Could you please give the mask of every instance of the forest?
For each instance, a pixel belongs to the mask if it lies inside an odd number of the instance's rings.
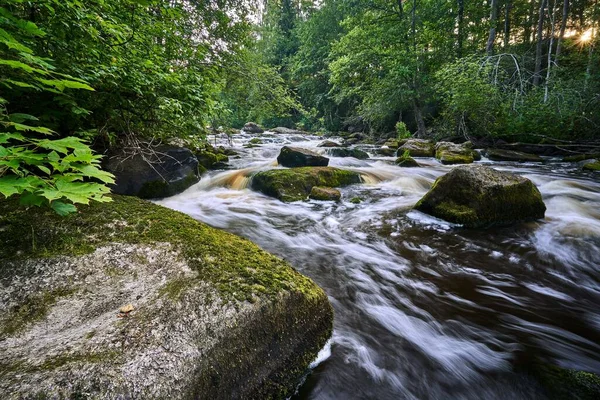
[[[37,1],[3,0],[0,9],[0,188],[2,195],[23,194],[22,199],[29,204],[53,203],[55,208],[73,211],[72,203],[91,198],[102,201],[112,178],[101,171],[99,155],[110,148],[177,137],[187,141],[201,141],[208,132],[238,128],[251,120],[269,127],[284,126],[318,132],[335,132],[355,127],[373,137],[490,138],[513,141],[594,141],[600,134],[600,66],[597,48],[600,8],[596,0],[493,0],[482,2],[423,0],[274,0],[255,2],[240,0],[91,0],[43,0]]]

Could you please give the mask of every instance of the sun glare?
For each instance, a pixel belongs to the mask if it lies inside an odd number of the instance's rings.
[[[587,43],[591,41],[593,36],[593,29],[591,28],[582,33],[579,39],[579,42],[583,44]]]

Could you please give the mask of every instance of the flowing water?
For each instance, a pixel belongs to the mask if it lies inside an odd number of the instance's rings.
[[[377,157],[364,161],[348,158],[331,158],[330,165],[362,172],[365,183],[341,189],[343,200],[339,203],[310,201],[286,204],[247,189],[250,174],[258,170],[275,168],[277,154],[284,143],[325,152],[316,146],[322,140],[313,136],[265,135],[262,146],[249,149],[241,148],[251,137],[238,135],[233,144],[242,157],[231,160],[232,170],[211,173],[186,192],[159,202],[213,226],[244,236],[268,251],[288,260],[296,269],[315,280],[326,292],[335,310],[334,333],[329,347],[322,352],[319,363],[294,398],[301,399],[527,399],[544,398],[540,388],[520,368],[534,358],[566,367],[600,373],[600,182],[591,175],[578,172],[576,166],[554,162],[536,164],[485,163],[526,176],[539,187],[548,209],[544,221],[486,230],[465,230],[411,209],[437,178],[450,170],[433,159],[421,159],[423,168],[398,168],[390,157]],[[348,201],[356,196],[364,200],[358,205]]]

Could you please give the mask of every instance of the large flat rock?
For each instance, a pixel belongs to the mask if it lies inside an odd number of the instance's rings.
[[[249,241],[209,227],[177,212],[137,199],[116,196],[113,203],[81,207],[79,214],[62,218],[40,209],[25,211],[6,201],[0,202],[0,286],[0,395],[1,399],[189,399],[284,398],[291,395],[308,366],[330,336],[332,325],[332,309],[323,291],[280,259],[263,251]]]

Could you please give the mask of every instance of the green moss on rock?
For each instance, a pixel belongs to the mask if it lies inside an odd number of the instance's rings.
[[[433,143],[429,141],[421,139],[408,139],[403,145],[398,148],[398,155],[402,155],[406,150],[411,157],[433,157],[435,153],[435,149]]]
[[[314,200],[327,201],[337,201],[341,199],[341,193],[336,189],[331,188],[314,186],[311,190],[309,197]]]
[[[280,169],[276,169],[260,172],[253,176],[251,185],[252,189],[256,190],[285,202],[306,200],[314,186],[329,187],[339,187],[362,182],[361,181],[360,175],[356,172],[330,167],[299,167],[301,168]]]
[[[594,171],[600,171],[600,161],[596,160],[596,161],[584,164],[582,168],[583,170]]]
[[[447,174],[437,179],[430,191],[416,204],[415,208],[426,213],[451,222],[461,224],[467,227],[485,227],[497,225],[509,225],[516,222],[539,219],[543,218],[546,209],[539,191],[531,181],[525,178],[505,172],[498,171],[488,167],[472,165],[457,167]]]
[[[600,376],[588,372],[562,368],[548,364],[539,364],[534,366],[533,371],[533,375],[545,390],[548,399],[553,400],[569,400],[573,399],[582,400],[593,400],[600,399]]]

